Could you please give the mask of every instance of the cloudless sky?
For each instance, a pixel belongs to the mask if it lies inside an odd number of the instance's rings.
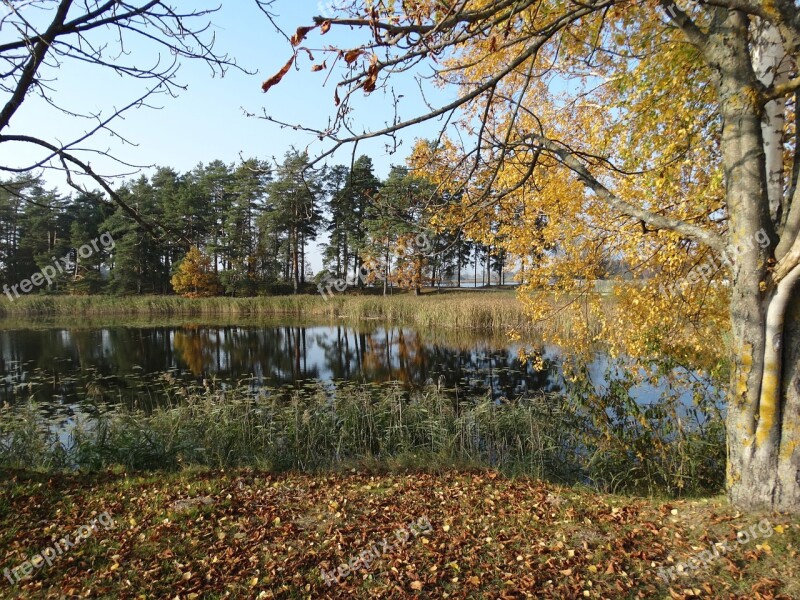
[[[333,92],[338,72],[334,71],[323,88],[328,72],[312,73],[305,53],[300,56],[297,67],[266,95],[261,90],[261,83],[283,66],[293,51],[286,40],[277,33],[251,0],[222,0],[222,9],[210,17],[214,25],[217,52],[226,53],[254,75],[230,69],[224,77],[212,78],[209,67],[198,61],[183,60],[177,81],[189,87],[176,98],[161,95],[153,101],[161,110],[142,109],[127,113],[124,122],[117,122],[115,129],[139,147],[132,147],[107,136],[99,136],[91,146],[110,150],[113,155],[138,165],[167,165],[183,171],[217,158],[229,163],[239,157],[280,158],[289,147],[308,148],[312,156],[327,146],[304,133],[278,127],[261,119],[244,116],[244,111],[260,115],[266,113],[281,120],[322,128],[334,113]],[[77,112],[107,111],[111,106],[122,106],[143,90],[142,82],[125,80],[107,70],[66,61],[58,69],[45,71],[56,80],[50,82],[54,102]],[[85,129],[87,122],[60,114],[32,96],[11,122],[10,133],[27,133],[64,141]],[[276,0],[272,8],[284,30],[291,34],[297,26],[313,24],[312,16],[327,13],[326,5],[312,0]],[[404,134],[405,145],[393,157],[386,154],[385,141],[363,142],[357,152],[371,155],[381,177],[387,175],[390,164],[403,163],[415,137],[434,136],[437,130],[434,125]],[[356,119],[366,127],[381,126],[394,117],[390,97],[380,89],[366,99],[360,91]],[[317,49],[332,44],[347,48],[366,38],[367,32],[337,34],[335,29],[325,36],[313,31],[304,45]],[[407,78],[394,80],[394,87],[403,95],[401,116],[407,118],[425,110],[415,85]],[[152,63],[156,55],[139,42],[128,47],[139,66]],[[16,149],[13,157],[5,147],[0,147],[0,164],[14,164],[31,156]],[[184,9],[215,6],[213,2],[180,0],[175,5]],[[108,173],[121,171],[97,156],[91,163]],[[333,162],[349,163],[351,149],[338,153]],[[7,40],[14,32],[0,30],[0,40]],[[434,99],[446,98],[445,92],[433,92]],[[61,184],[58,177],[48,176],[53,185]],[[318,63],[325,54],[314,51]]]
[[[230,69],[224,77],[212,78],[210,67],[199,61],[184,60],[177,79],[188,88],[176,98],[161,96],[152,100],[161,110],[140,109],[126,113],[125,120],[116,122],[115,130],[135,146],[109,135],[101,135],[86,144],[135,165],[163,165],[184,172],[216,158],[228,163],[239,161],[240,156],[280,160],[291,146],[308,150],[313,157],[328,146],[307,134],[278,126],[243,113],[268,114],[283,121],[323,128],[334,112],[334,85],[341,73],[334,71],[323,88],[328,72],[311,73],[311,62],[303,54],[281,84],[263,94],[260,84],[280,69],[293,53],[288,41],[277,33],[252,0],[222,0],[221,10],[210,17],[214,25],[216,51],[234,58],[253,75]],[[105,69],[65,60],[58,68],[45,70],[54,102],[78,113],[107,113],[111,107],[122,107],[143,92],[142,82],[121,78]],[[87,129],[87,121],[66,116],[31,95],[13,119],[7,133],[32,135],[65,143]],[[378,177],[386,177],[391,164],[402,164],[417,137],[434,137],[439,131],[435,123],[402,133],[403,146],[392,156],[386,150],[387,139],[360,143],[356,153],[372,157]],[[300,25],[311,25],[313,15],[331,15],[330,5],[314,0],[275,0],[272,11],[283,29],[290,34]],[[366,98],[359,90],[355,118],[365,129],[382,127],[393,119],[392,95],[379,89]],[[325,55],[317,50],[332,44],[347,49],[366,39],[368,33],[333,30],[324,36],[313,31],[304,44],[313,49],[318,63]],[[393,81],[396,93],[401,94],[400,118],[410,118],[426,110],[415,82],[408,76]],[[0,146],[0,164],[16,166],[37,156],[30,148]],[[109,175],[133,171],[99,155],[82,154],[98,172]],[[129,59],[139,66],[152,64],[157,57],[152,48],[139,42],[128,45]],[[426,89],[426,100],[439,105],[453,96],[453,91]],[[62,173],[46,173],[47,185],[69,192]],[[174,4],[184,10],[213,7],[215,2],[180,0]],[[352,146],[329,158],[329,164],[350,164]],[[25,16],[38,22],[46,15],[31,6]],[[15,33],[5,26],[0,32],[0,42],[12,39]],[[318,255],[311,261],[315,271],[322,267]]]

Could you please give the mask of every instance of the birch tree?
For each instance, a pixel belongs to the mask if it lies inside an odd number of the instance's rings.
[[[604,265],[621,257],[643,284],[627,287],[620,297],[626,322],[595,310],[602,336],[627,339],[627,348],[644,352],[656,343],[689,354],[709,340],[723,342],[731,369],[727,413],[728,461],[727,486],[731,501],[744,508],[800,512],[800,228],[796,118],[800,9],[791,0],[711,0],[707,2],[588,0],[583,2],[546,0],[407,0],[403,2],[353,2],[335,16],[317,17],[292,33],[284,67],[262,85],[265,91],[282,81],[291,86],[291,67],[316,70],[337,72],[330,120],[318,128],[269,115],[270,121],[297,126],[329,142],[320,160],[344,145],[371,138],[388,138],[390,147],[400,130],[427,121],[442,124],[439,141],[416,148],[414,164],[461,194],[461,204],[441,218],[466,227],[505,211],[518,216],[501,232],[507,250],[522,258],[556,246],[559,251],[527,269],[521,297],[537,315],[529,291],[547,283],[566,298],[585,292],[586,281],[603,276]],[[456,93],[456,98],[409,117],[391,82],[415,72],[421,86],[432,82]],[[370,94],[385,112],[386,127],[360,132],[356,98]],[[321,37],[333,28],[353,29],[362,34],[354,47],[329,48]]]

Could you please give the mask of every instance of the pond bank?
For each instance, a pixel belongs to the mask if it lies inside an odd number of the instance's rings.
[[[544,394],[496,403],[489,397],[462,397],[434,386],[410,392],[399,385],[310,383],[298,389],[252,390],[246,386],[221,389],[165,381],[170,404],[149,409],[95,405],[92,418],[74,423],[69,431],[42,428],[37,406],[0,407],[0,467],[55,471],[68,469],[95,471],[119,464],[129,469],[176,470],[190,465],[217,468],[255,467],[275,472],[291,470],[326,472],[371,465],[389,469],[426,467],[444,469],[467,466],[498,469],[510,475],[526,475],[567,484],[587,484],[602,490],[681,496],[714,493],[722,489],[725,459],[724,426],[719,414],[688,414],[683,421],[672,417],[669,401],[658,408],[631,403],[636,414],[612,418],[598,398],[567,394]]]

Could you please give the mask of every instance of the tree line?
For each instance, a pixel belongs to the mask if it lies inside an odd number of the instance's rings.
[[[460,227],[445,231],[435,225],[435,215],[449,202],[457,201],[405,166],[393,166],[384,181],[376,176],[371,158],[363,154],[350,165],[313,168],[306,153],[290,150],[279,165],[253,158],[232,165],[218,159],[182,174],[170,167],[157,167],[152,174],[123,183],[116,192],[139,218],[134,218],[123,207],[107,202],[101,192],[84,192],[66,196],[45,186],[41,178],[28,175],[0,182],[0,276],[7,284],[22,280],[63,256],[65,268],[42,291],[46,293],[78,293],[224,295],[239,296],[310,291],[322,280],[340,279],[357,285],[382,287],[385,293],[395,286],[419,291],[423,285],[462,285],[462,272],[469,269],[476,284],[504,283],[505,250],[469,238]],[[105,233],[113,237],[114,244],[79,260],[77,248]],[[319,240],[324,269],[313,274],[309,261],[312,245]]]

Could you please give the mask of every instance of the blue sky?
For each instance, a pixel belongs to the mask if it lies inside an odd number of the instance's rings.
[[[128,113],[124,121],[117,122],[116,131],[138,146],[127,145],[109,136],[97,136],[91,147],[110,150],[113,155],[135,165],[168,165],[184,172],[199,163],[219,159],[228,162],[238,161],[239,156],[280,159],[291,146],[306,148],[314,156],[326,147],[313,137],[244,115],[244,111],[259,114],[265,112],[282,120],[322,127],[334,110],[333,100],[335,72],[323,88],[327,72],[311,73],[309,60],[301,56],[299,70],[293,69],[280,85],[264,94],[260,83],[278,70],[292,54],[288,42],[277,33],[251,0],[225,0],[219,13],[213,16],[217,41],[214,48],[236,58],[241,67],[258,72],[252,76],[232,69],[223,77],[212,78],[208,65],[184,60],[177,79],[189,88],[177,98],[161,97],[156,101],[162,110],[141,109]],[[77,112],[105,111],[130,101],[142,90],[141,83],[126,81],[107,71],[65,61],[58,70],[51,71],[54,101]],[[86,129],[87,122],[62,115],[32,96],[12,121],[9,133],[23,133],[64,141]],[[404,162],[415,137],[435,136],[435,126],[422,126],[403,135],[404,145],[396,155],[387,155],[384,141],[364,142],[357,151],[372,156],[379,176],[387,175],[390,165]],[[299,25],[312,23],[311,17],[325,12],[326,6],[315,1],[276,0],[273,11],[279,15],[278,22],[290,33]],[[392,117],[391,98],[380,89],[367,98],[359,98],[356,119],[366,127],[381,126]],[[408,118],[424,110],[416,85],[408,78],[394,82],[398,92],[404,94],[401,116]],[[313,49],[333,44],[351,48],[364,34],[337,35],[335,30],[324,36],[312,32],[307,42]],[[33,156],[28,150],[17,147],[0,149],[0,164],[16,164]],[[92,166],[107,174],[129,171],[95,155],[91,159]],[[155,58],[152,51],[139,45],[130,49],[142,57],[142,63]],[[349,164],[351,148],[338,152],[332,162]],[[56,173],[47,176],[48,184],[66,189],[63,178]],[[214,6],[204,1],[198,4],[184,0],[178,6]],[[433,97],[442,100],[447,94],[434,90]],[[10,33],[0,31],[0,39],[5,39]]]
[[[94,137],[88,147],[104,150],[132,165],[168,165],[182,172],[215,159],[236,163],[240,156],[280,160],[289,147],[307,148],[312,156],[327,148],[324,144],[302,132],[280,128],[264,120],[245,116],[245,112],[270,115],[284,121],[323,127],[334,113],[333,95],[337,72],[332,73],[326,86],[322,86],[328,71],[311,73],[311,64],[303,55],[281,84],[263,94],[260,84],[283,66],[293,51],[286,40],[277,33],[252,0],[223,0],[221,11],[212,16],[217,51],[236,58],[241,67],[257,73],[251,75],[232,69],[223,77],[212,78],[209,66],[197,61],[183,61],[177,80],[189,88],[176,98],[161,96],[155,102],[161,110],[140,109],[127,113],[124,121],[116,121],[115,130],[132,144],[106,134]],[[123,79],[105,69],[65,61],[56,69],[46,70],[55,103],[78,113],[105,113],[112,107],[124,106],[143,92],[141,82]],[[87,121],[63,115],[32,95],[12,120],[8,133],[34,135],[47,140],[65,142],[79,136],[87,127]],[[379,178],[387,176],[391,164],[402,164],[416,137],[434,137],[438,131],[436,124],[420,126],[401,135],[404,144],[393,156],[386,151],[384,139],[360,143],[357,152],[372,157]],[[316,0],[276,0],[272,8],[281,27],[290,34],[300,25],[311,25],[313,16],[327,13],[331,9]],[[381,127],[393,117],[391,96],[380,89],[368,97],[358,92],[356,120],[366,128]],[[332,44],[345,48],[354,47],[367,33],[334,30],[323,36],[313,31],[306,42],[319,60],[324,55],[317,50]],[[409,77],[393,80],[396,92],[403,95],[400,116],[407,119],[425,110],[416,83]],[[0,148],[0,164],[17,166],[37,156],[29,147],[3,144]],[[97,154],[82,154],[95,170],[105,175],[128,173],[136,170],[116,164]],[[140,43],[127,46],[138,65],[150,64],[157,58],[152,49]],[[47,185],[70,193],[62,172],[46,172]],[[438,103],[446,101],[453,93],[428,89],[426,99]],[[215,6],[214,2],[178,0],[177,7],[208,8]],[[350,163],[352,147],[340,150],[328,163]],[[0,42],[14,36],[9,27],[0,30]],[[26,19],[41,19],[44,14],[31,14],[37,9],[27,8]],[[315,271],[322,267],[319,257],[313,252],[312,265]]]

